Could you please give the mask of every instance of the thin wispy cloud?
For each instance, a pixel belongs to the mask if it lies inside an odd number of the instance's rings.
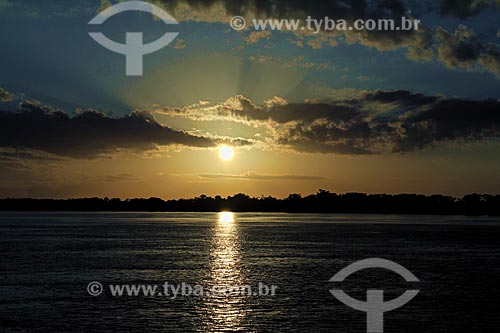
[[[250,180],[258,180],[262,181],[273,180],[305,180],[314,181],[325,180],[325,177],[317,176],[295,175],[266,174],[261,174],[249,172],[239,174],[232,174],[212,173],[198,174],[199,178],[210,179],[227,179]]]
[[[100,181],[113,182],[111,183],[118,182],[141,181],[140,180],[142,179],[132,174],[122,173],[124,174],[112,175],[108,175],[96,178]]]

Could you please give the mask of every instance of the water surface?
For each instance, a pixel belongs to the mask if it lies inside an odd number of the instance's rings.
[[[200,213],[0,213],[0,305],[0,332],[135,332],[152,331],[175,332],[211,332],[234,331],[261,332],[366,332],[366,314],[345,307],[328,292],[334,287],[340,287],[354,297],[363,300],[368,288],[385,289],[387,299],[395,298],[408,289],[421,289],[420,294],[403,308],[385,314],[385,332],[497,332],[500,325],[500,220],[492,218],[364,215],[265,214],[246,213],[230,214]],[[86,287],[92,280],[107,284],[177,284],[184,283],[208,287],[223,285],[256,285],[260,282],[278,286],[275,296],[215,295],[200,297],[112,297],[108,291],[97,297],[89,296]],[[420,279],[420,284],[408,283],[393,273],[377,269],[357,272],[340,286],[327,282],[336,272],[356,260],[378,257],[395,261],[409,269]]]

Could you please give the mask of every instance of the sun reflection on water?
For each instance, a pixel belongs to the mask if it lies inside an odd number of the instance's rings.
[[[214,225],[211,243],[210,256],[210,275],[207,283],[211,286],[222,287],[222,290],[238,286],[244,285],[244,277],[241,268],[241,240],[235,214],[231,212],[219,212]],[[210,331],[237,330],[241,328],[241,322],[245,315],[245,297],[236,292],[226,292],[222,294],[213,294],[205,298],[205,305],[207,312]]]
[[[218,213],[218,222],[221,223],[234,223],[235,221],[234,213],[225,211],[223,212]]]

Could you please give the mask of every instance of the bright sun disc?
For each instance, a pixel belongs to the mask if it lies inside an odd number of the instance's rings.
[[[222,160],[227,161],[231,160],[233,158],[234,154],[234,152],[232,148],[227,146],[224,146],[219,149],[219,154]]]

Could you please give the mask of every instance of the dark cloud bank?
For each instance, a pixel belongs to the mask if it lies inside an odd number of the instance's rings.
[[[215,5],[222,6],[229,15],[243,15],[249,17],[268,18],[291,18],[295,19],[309,17],[319,18],[344,19],[351,22],[357,19],[370,19],[391,18],[399,21],[402,16],[418,19],[421,15],[431,12],[437,15],[453,16],[462,19],[474,16],[487,9],[500,9],[500,0],[445,0],[432,2],[393,0],[381,0],[377,1],[365,0],[329,0],[321,1],[299,0],[244,0],[240,1],[224,0],[158,0],[166,9],[175,13],[175,8],[180,4],[187,4],[196,11],[201,11]],[[350,43],[356,42],[369,47],[373,47],[381,51],[390,51],[400,49],[406,49],[408,58],[417,61],[428,61],[437,60],[451,68],[459,68],[469,70],[482,70],[500,76],[500,45],[496,43],[485,42],[470,29],[465,26],[461,26],[454,31],[449,31],[440,26],[426,27],[421,25],[419,30],[401,31],[385,31],[381,30],[367,31],[349,31],[341,33]],[[329,37],[338,38],[339,32],[332,32]],[[203,20],[202,16],[194,19]],[[326,42],[327,38],[320,42]]]
[[[213,110],[228,120],[250,121],[254,124],[271,129],[269,138],[276,148],[290,148],[299,152],[353,154],[408,153],[450,142],[478,142],[488,140],[497,140],[500,136],[500,100],[477,101],[418,94],[398,90],[394,91],[376,91],[360,93],[356,98],[331,102],[314,102],[257,106],[242,96],[235,97],[236,104],[223,104]],[[197,136],[162,126],[147,112],[136,112],[121,118],[111,118],[95,111],[82,111],[73,118],[62,112],[30,103],[23,103],[19,112],[0,111],[0,147],[48,152],[55,155],[82,158],[92,158],[122,150],[145,151],[175,144],[194,147],[214,147],[218,140]],[[181,111],[176,115],[190,117]],[[202,110],[196,111],[209,115],[209,111]]]
[[[475,142],[500,138],[500,101],[496,100],[474,101],[410,93],[406,91],[376,91],[362,94],[358,98],[328,103],[309,103],[277,105],[267,108],[257,107],[240,95],[241,109],[231,111],[231,116],[262,123],[272,127],[275,141],[281,145],[287,145],[298,151],[347,154],[375,154],[384,152],[405,153],[432,147],[445,142]]]
[[[186,0],[158,0],[165,5],[172,8],[181,3],[186,4],[193,8],[204,8],[219,4],[226,8],[227,12],[236,15],[240,15],[249,12],[253,12],[257,14],[280,17],[302,13],[310,15],[327,15],[332,18],[357,18],[394,15],[401,15],[405,13],[410,9],[418,8],[422,1],[414,0],[380,0],[376,1],[370,0],[326,0],[320,1],[298,0]],[[442,15],[452,15],[461,18],[466,18],[475,15],[486,9],[500,4],[498,0],[439,0],[434,2],[439,9]]]
[[[0,147],[5,147],[45,151],[57,155],[81,158],[94,158],[102,154],[112,153],[122,149],[141,151],[154,149],[158,147],[176,144],[195,147],[209,147],[215,145],[210,139],[196,136],[162,126],[151,117],[144,113],[136,113],[120,118],[110,118],[101,113],[89,110],[78,113],[74,118],[60,111],[56,111],[43,106],[25,102],[21,106],[21,110],[17,112],[0,111]]]

